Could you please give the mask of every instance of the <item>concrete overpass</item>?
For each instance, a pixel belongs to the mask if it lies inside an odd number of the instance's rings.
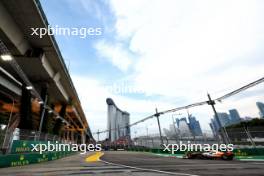
[[[0,54],[7,57],[1,57],[0,66],[0,117],[1,121],[9,125],[10,129],[18,128],[23,129],[34,130],[42,132],[55,134],[68,139],[76,139],[80,142],[84,142],[88,140],[93,140],[91,132],[76,91],[58,46],[53,36],[46,35],[41,38],[35,35],[31,35],[32,31],[31,28],[47,28],[48,22],[44,13],[38,0],[0,0]]]

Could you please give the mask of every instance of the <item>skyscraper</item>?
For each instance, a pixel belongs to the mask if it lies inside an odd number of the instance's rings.
[[[212,131],[214,136],[216,137],[217,135],[215,128],[212,122],[210,123],[209,124],[209,125]]]
[[[108,136],[111,142],[112,141],[118,140],[121,137],[130,137],[129,121],[130,117],[129,113],[122,111],[117,107],[112,99],[108,98],[107,97],[106,103],[107,101],[108,109],[108,116],[107,127],[109,131]]]
[[[180,119],[176,119],[176,120],[178,126],[178,128],[180,132],[180,136],[183,137],[190,137],[192,133],[191,132],[189,126],[187,122],[187,119],[184,117]]]
[[[230,118],[228,114],[224,112],[217,112],[217,114],[219,118],[221,127],[225,127],[231,124],[231,122]],[[211,128],[214,135],[216,136],[220,133],[219,132],[220,127],[217,121],[215,115],[213,119],[211,119],[211,123],[209,124]]]
[[[202,132],[201,127],[199,122],[194,116],[190,115],[189,114],[188,121],[189,121],[188,123],[186,117],[178,118],[176,118],[176,123],[178,128],[176,129],[177,133],[180,132],[181,137],[199,136],[202,136]]]
[[[260,102],[256,102],[256,104],[259,110],[259,114],[261,118],[264,118],[264,103]]]
[[[228,126],[230,123],[229,115],[227,113],[223,112],[217,112],[220,122],[222,127]],[[215,116],[214,119],[216,119]]]
[[[194,136],[202,136],[202,132],[199,121],[197,121],[195,117],[191,115],[190,114],[188,118],[189,122],[189,126],[191,131]]]
[[[231,109],[230,111],[229,109],[230,119],[230,123],[232,124],[236,124],[240,122],[241,120],[240,116],[237,110],[235,109]]]
[[[212,119],[211,118],[211,123],[209,124],[211,128],[214,135],[215,136],[217,136],[219,133],[219,126],[215,119],[216,118]]]

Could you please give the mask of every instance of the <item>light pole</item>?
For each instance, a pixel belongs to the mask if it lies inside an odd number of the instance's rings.
[[[149,135],[148,134],[148,127],[146,125],[146,131],[147,139]]]
[[[154,115],[157,119],[158,126],[159,128],[159,133],[160,137],[161,147],[163,144],[163,140],[161,130],[160,123],[159,119],[160,113],[158,113],[157,107],[155,110],[156,110],[156,114]]]
[[[146,124],[146,146],[148,146],[149,135],[148,134],[148,128]]]
[[[100,132],[98,128],[97,136],[97,140],[99,143],[99,138]]]

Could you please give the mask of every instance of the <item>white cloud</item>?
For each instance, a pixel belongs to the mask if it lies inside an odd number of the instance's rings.
[[[95,79],[86,76],[74,75],[72,77],[75,86],[79,95],[80,100],[84,109],[88,122],[93,132],[95,132],[99,129],[104,131],[106,129],[107,119],[107,111],[106,98],[111,97],[115,102],[120,109],[129,112],[131,116],[131,121],[132,123],[145,117],[154,114],[156,106],[163,110],[174,107],[171,104],[156,100],[157,101],[143,100],[137,100],[132,98],[128,98],[123,96],[114,94],[108,91],[108,88],[101,82]]]
[[[238,0],[228,1],[183,1],[167,0],[163,1],[159,0],[150,1],[134,0],[127,0],[125,1],[111,0],[112,9],[116,16],[116,26],[117,38],[122,41],[130,41],[129,49],[134,52],[141,55],[135,67],[136,73],[134,79],[135,83],[141,86],[150,93],[171,96],[179,96],[183,94],[191,100],[198,99],[208,91],[216,91],[235,84],[244,83],[244,80],[253,80],[261,77],[264,73],[263,68],[264,62],[255,64],[256,67],[248,67],[247,63],[251,60],[254,60],[253,55],[261,49],[260,46],[264,44],[264,27],[262,20],[264,13],[261,9],[264,4],[260,1]],[[220,71],[216,69],[222,65],[227,65]],[[211,69],[215,67],[215,71]]]
[[[142,89],[149,95],[161,95],[170,99],[184,97],[190,103],[206,99],[206,91],[210,92],[214,98],[263,76],[264,61],[259,60],[264,54],[262,47],[264,43],[263,2],[251,0],[223,0],[219,1],[203,0],[199,1],[193,0],[182,1],[178,0],[110,0],[111,8],[116,17],[115,29],[116,35],[112,41],[103,40],[95,44],[95,48],[99,56],[106,60],[125,73],[129,68],[134,72],[130,75],[125,75],[133,85]],[[162,110],[184,105],[183,103],[174,104],[175,101],[163,101],[159,97],[154,101],[134,99],[112,94],[104,89],[104,85],[100,82],[87,78],[76,76],[76,87],[86,108],[87,117],[94,132],[106,124],[106,108],[105,97],[112,97],[119,107],[130,112],[132,122],[138,120],[146,115],[152,114],[155,107],[159,107]],[[255,97],[247,98],[240,100],[234,100],[230,103],[218,106],[219,111],[227,111],[232,108],[238,108],[243,116],[256,114],[255,101],[262,99],[264,97],[256,95]],[[202,122],[203,127],[208,128],[208,121],[212,113],[209,105],[192,109],[193,113],[201,115],[197,118]],[[136,53],[136,57],[132,55],[128,53]]]
[[[99,56],[105,58],[115,66],[122,71],[127,71],[132,62],[130,58],[131,57],[129,53],[123,48],[121,44],[117,43],[113,44],[108,43],[104,41],[100,41],[95,44],[95,49],[96,49]]]

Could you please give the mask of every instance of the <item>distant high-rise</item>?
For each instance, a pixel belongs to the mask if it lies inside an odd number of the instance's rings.
[[[228,126],[230,123],[229,115],[227,113],[223,112],[219,112],[217,113],[222,127]]]
[[[190,115],[188,118],[188,123],[186,117],[178,118],[176,118],[177,130],[176,128],[177,133],[180,133],[181,137],[199,136],[202,136],[202,132],[201,127],[199,122],[194,116]],[[175,132],[175,129],[174,130]]]
[[[178,128],[180,132],[180,136],[183,137],[189,137],[191,136],[191,132],[189,126],[187,122],[187,119],[184,117],[180,119],[176,119],[176,120],[178,127]]]
[[[118,140],[121,137],[129,137],[130,139],[130,130],[129,126],[130,116],[128,112],[122,111],[117,107],[112,99],[108,98],[107,97],[106,103],[107,101],[108,109],[108,118],[107,127],[109,131],[108,136],[109,140],[112,141]]]
[[[214,136],[217,136],[217,134],[214,126],[212,122],[210,123],[209,124]]]
[[[231,121],[228,114],[223,112],[217,112],[217,114],[219,118],[221,127],[225,127],[231,124]],[[211,128],[214,135],[216,136],[220,133],[219,132],[220,127],[217,121],[215,115],[213,119],[211,119],[211,123],[209,124]]]
[[[256,102],[256,104],[259,110],[259,114],[261,118],[264,118],[264,103],[260,102]]]
[[[209,124],[211,128],[214,135],[215,136],[217,136],[219,133],[219,126],[215,119],[211,119],[211,123]]]
[[[230,119],[230,123],[232,124],[236,124],[240,122],[241,120],[240,116],[237,110],[235,109],[231,109],[230,111],[229,109]]]
[[[202,132],[199,121],[197,121],[195,117],[191,115],[188,117],[189,122],[189,126],[191,131],[194,136],[202,136]]]

